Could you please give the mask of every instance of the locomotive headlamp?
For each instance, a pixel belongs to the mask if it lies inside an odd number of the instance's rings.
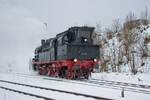
[[[94,59],[94,62],[97,62],[97,59]]]
[[[87,39],[85,37],[84,42],[87,42]]]
[[[77,59],[75,57],[74,62],[77,62]]]

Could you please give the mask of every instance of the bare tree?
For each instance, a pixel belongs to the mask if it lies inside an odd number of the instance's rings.
[[[127,22],[137,19],[137,18],[134,13],[134,12],[131,11],[127,14],[125,22],[126,21]]]
[[[106,38],[108,39],[112,39],[113,37],[113,30],[112,32],[111,28],[107,27],[106,29],[105,27]]]
[[[123,25],[123,30],[127,32],[130,30],[131,30],[135,27],[137,22],[136,21],[136,17],[133,12],[129,12],[127,16],[126,17],[125,21]]]
[[[146,5],[145,7],[145,11],[141,13],[143,14],[140,16],[144,19],[148,19],[148,10]]]
[[[113,19],[112,30],[113,33],[117,33],[121,30],[121,26],[122,26],[119,18],[114,20]]]
[[[137,43],[137,42],[140,38],[139,33],[134,30],[130,30],[127,32],[128,31],[123,32],[122,37],[124,49],[125,56],[126,56],[129,63],[130,63],[131,71],[134,73],[132,74],[136,74],[136,70],[134,64],[133,65],[134,61],[133,57],[134,57],[132,50],[133,52],[135,43]]]

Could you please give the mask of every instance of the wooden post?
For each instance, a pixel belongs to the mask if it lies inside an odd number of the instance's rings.
[[[122,88],[121,95],[121,97],[124,97],[124,88]]]

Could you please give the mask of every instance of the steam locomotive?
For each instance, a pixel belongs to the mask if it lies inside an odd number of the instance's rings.
[[[45,40],[41,40],[41,45],[35,49],[35,55],[32,62],[33,68],[36,72],[37,70],[40,75],[45,75],[49,76],[56,77],[71,79],[75,79],[84,78],[88,79],[92,72],[94,67],[99,61],[99,46],[97,45],[93,45],[93,41],[92,36],[94,32],[94,27],[91,27],[83,26],[81,27],[72,27],[67,30],[67,31],[57,34],[56,37]]]

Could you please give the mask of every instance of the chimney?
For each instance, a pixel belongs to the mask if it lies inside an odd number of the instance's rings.
[[[41,45],[44,45],[45,44],[45,40],[43,38],[41,41]]]

